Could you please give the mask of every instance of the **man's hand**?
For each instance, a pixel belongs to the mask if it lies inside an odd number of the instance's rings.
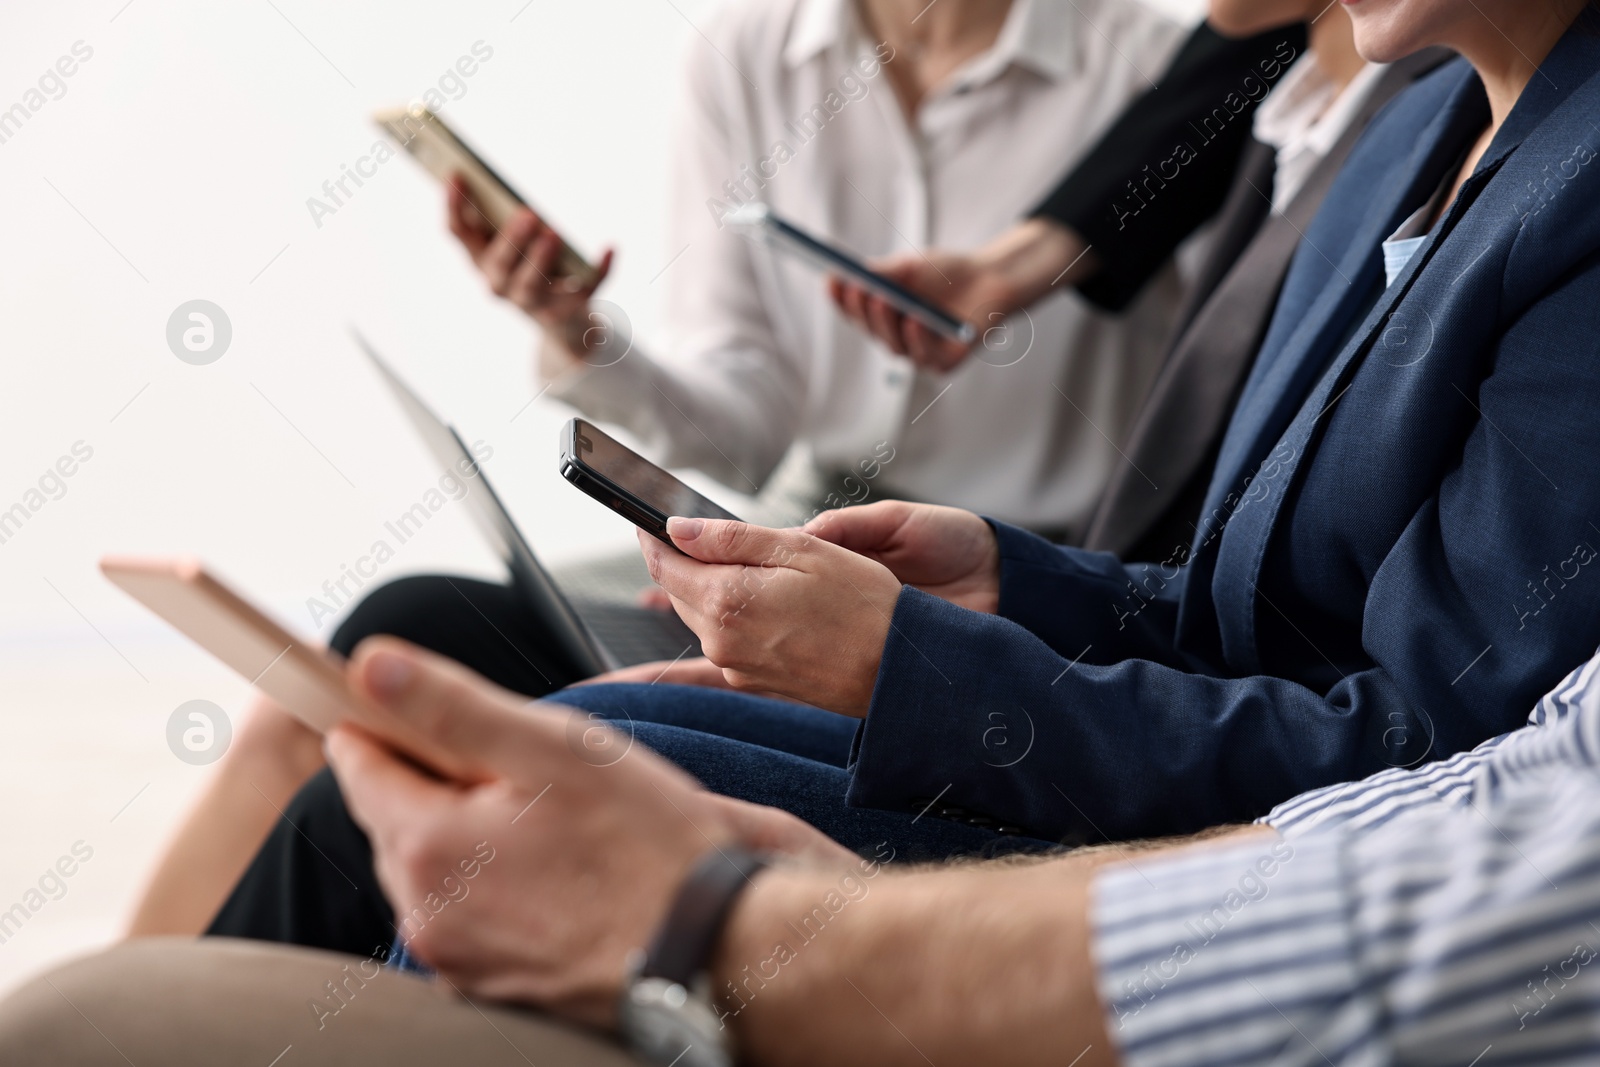
[[[554,343],[569,364],[575,365],[606,340],[607,329],[597,327],[590,310],[590,298],[609,273],[614,254],[608,249],[599,261],[593,281],[581,287],[559,274],[558,260],[562,244],[561,235],[527,208],[514,214],[502,230],[496,231],[469,198],[464,181],[458,175],[448,184],[447,209],[449,228],[467,251],[492,292],[514,304],[543,327],[548,348]]]
[[[652,577],[671,597],[679,615],[699,637],[707,658],[722,669],[728,684],[739,690],[774,693],[857,718],[866,715],[901,583],[879,562],[799,530],[775,530],[734,521],[672,518],[667,528],[681,554],[642,532],[639,540]]]
[[[873,504],[825,512],[810,521],[803,529],[810,534],[884,564],[899,581],[971,610],[992,614],[999,609],[999,557],[996,539],[989,524],[971,512],[949,507],[884,501]]]
[[[897,354],[905,356],[927,371],[948,372],[960,364],[974,348],[989,344],[1007,315],[1038,300],[1055,286],[1074,286],[1098,268],[1097,260],[1075,232],[1046,219],[1034,218],[1018,224],[971,254],[932,250],[870,260],[868,266],[977,329],[977,338],[971,345],[945,338],[893,308],[889,303],[838,277],[829,277],[828,292],[845,317]]]
[[[572,740],[572,718],[555,708],[533,707],[457,665],[391,638],[375,638],[360,645],[347,671],[356,692],[459,759],[489,768],[498,777],[477,786],[440,781],[357,729],[342,727],[328,736],[328,753],[353,816],[372,840],[376,869],[411,951],[468,995],[540,1005],[592,1025],[612,1026],[630,952],[648,943],[688,870],[709,848],[733,844],[847,862],[851,855],[791,815],[710,795],[680,771],[637,745],[620,761],[597,767]]]

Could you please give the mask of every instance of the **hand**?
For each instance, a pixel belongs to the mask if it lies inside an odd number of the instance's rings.
[[[574,683],[573,687],[600,684],[627,683],[652,684],[661,683],[727,689],[732,688],[727,681],[722,670],[704,656],[672,661],[653,661],[620,668]]]
[[[668,531],[681,554],[642,532],[639,540],[652,577],[671,597],[678,614],[700,638],[704,652],[734,689],[778,694],[856,718],[866,716],[901,584],[882,564],[799,530],[775,530],[733,521],[677,518],[668,521]]]
[[[569,715],[502,691],[458,665],[389,637],[363,642],[347,669],[355,691],[460,759],[489,766],[499,777],[473,786],[439,781],[356,728],[341,727],[328,736],[328,754],[353,816],[372,841],[377,872],[411,951],[467,995],[541,1005],[591,1025],[613,1026],[629,952],[648,943],[690,867],[712,846],[775,848],[812,859],[850,855],[790,815],[710,795],[680,771],[640,747],[608,766],[594,766],[568,744]]]
[[[1046,219],[1032,218],[1013,227],[971,254],[933,250],[876,259],[868,266],[977,329],[976,344],[982,344],[988,332],[1011,313],[1036,301],[1055,286],[1073,286],[1098,269],[1098,262],[1075,232]],[[858,287],[833,276],[828,283],[830,295],[846,317],[897,354],[904,355],[926,370],[943,373],[952,370],[966,358],[973,346],[942,337]]]
[[[983,328],[976,320],[997,312],[1002,317],[1012,309],[1012,301],[999,274],[986,271],[973,256],[930,249],[926,253],[900,255],[868,261],[869,267],[955,317]],[[886,301],[837,276],[828,277],[828,294],[846,317],[897,355],[905,356],[924,370],[943,373],[955,369],[969,354],[972,345],[936,334],[918,320],[902,314]]]
[[[954,508],[886,500],[874,504],[829,511],[816,516],[803,528],[807,533],[882,563],[899,581],[971,610],[992,614],[999,610],[999,557],[997,541],[990,525],[973,513]]]
[[[580,361],[595,345],[593,339],[606,331],[596,331],[590,315],[589,299],[608,274],[615,254],[608,249],[597,263],[594,281],[581,286],[557,273],[562,238],[530,209],[519,210],[498,233],[470,199],[464,181],[457,175],[450,180],[446,199],[450,231],[458,238],[495,294],[508,300],[542,325],[547,339],[563,348],[571,362]]]

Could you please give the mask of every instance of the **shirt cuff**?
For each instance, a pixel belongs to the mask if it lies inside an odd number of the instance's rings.
[[[1226,848],[1197,847],[1189,853],[1108,867],[1095,878],[1092,901],[1093,951],[1107,1030],[1127,1067],[1190,1067],[1194,1065],[1381,1063],[1374,1040],[1380,1019],[1376,1003],[1364,992],[1355,940],[1347,923],[1346,880],[1338,837],[1294,841],[1264,838]]]

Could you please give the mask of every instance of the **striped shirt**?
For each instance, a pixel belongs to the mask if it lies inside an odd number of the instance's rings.
[[[1282,804],[1264,819],[1282,835],[1223,848],[1201,848],[1106,869],[1096,880],[1093,911],[1099,991],[1113,1039],[1131,1067],[1218,1065],[1452,1065],[1600,1063],[1600,658],[1599,653],[1538,702],[1526,726],[1451,759],[1315,791]]]

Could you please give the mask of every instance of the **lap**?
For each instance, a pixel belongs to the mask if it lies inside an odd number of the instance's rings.
[[[558,651],[544,625],[509,585],[454,576],[425,575],[402,578],[378,587],[361,599],[336,629],[329,646],[347,657],[364,638],[379,634],[396,636],[455,660],[505,689],[535,697],[544,696],[584,677]]]
[[[535,1063],[552,1067],[637,1067],[638,1062],[608,1040],[527,1011],[463,1000],[425,980],[378,967],[373,961],[325,952],[220,939],[161,939],[136,940],[61,967],[23,986],[0,1003],[0,1062],[19,1066],[69,1064],[87,1067],[153,1063],[174,1067],[218,1063],[292,1063],[306,1067],[367,1064],[395,1067],[466,1063],[481,1067]],[[337,998],[327,990],[329,981],[339,989]]]
[[[855,721],[801,705],[722,690],[663,685],[595,685],[562,690],[552,700],[611,722],[624,736],[619,746],[590,752],[581,720],[572,737],[573,751],[599,767],[625,757],[631,744],[640,744],[673,761],[716,793],[790,811],[848,848],[883,861],[929,861],[960,855],[991,855],[1048,848],[1048,843],[1008,836],[961,821],[960,814],[932,803],[923,812],[901,813],[849,807],[845,803]],[[393,916],[372,871],[370,845],[348,814],[331,773],[323,771],[300,790],[212,924],[209,934],[288,942],[366,955],[381,953],[394,937]],[[368,633],[394,633],[456,659],[504,687],[529,694],[555,691],[556,671],[540,672],[515,646],[517,616],[527,614],[504,587],[452,578],[417,578],[384,586],[354,611],[335,637],[334,647],[346,652]],[[429,619],[426,608],[448,603],[457,621],[480,616],[480,626],[463,631],[440,614]]]

